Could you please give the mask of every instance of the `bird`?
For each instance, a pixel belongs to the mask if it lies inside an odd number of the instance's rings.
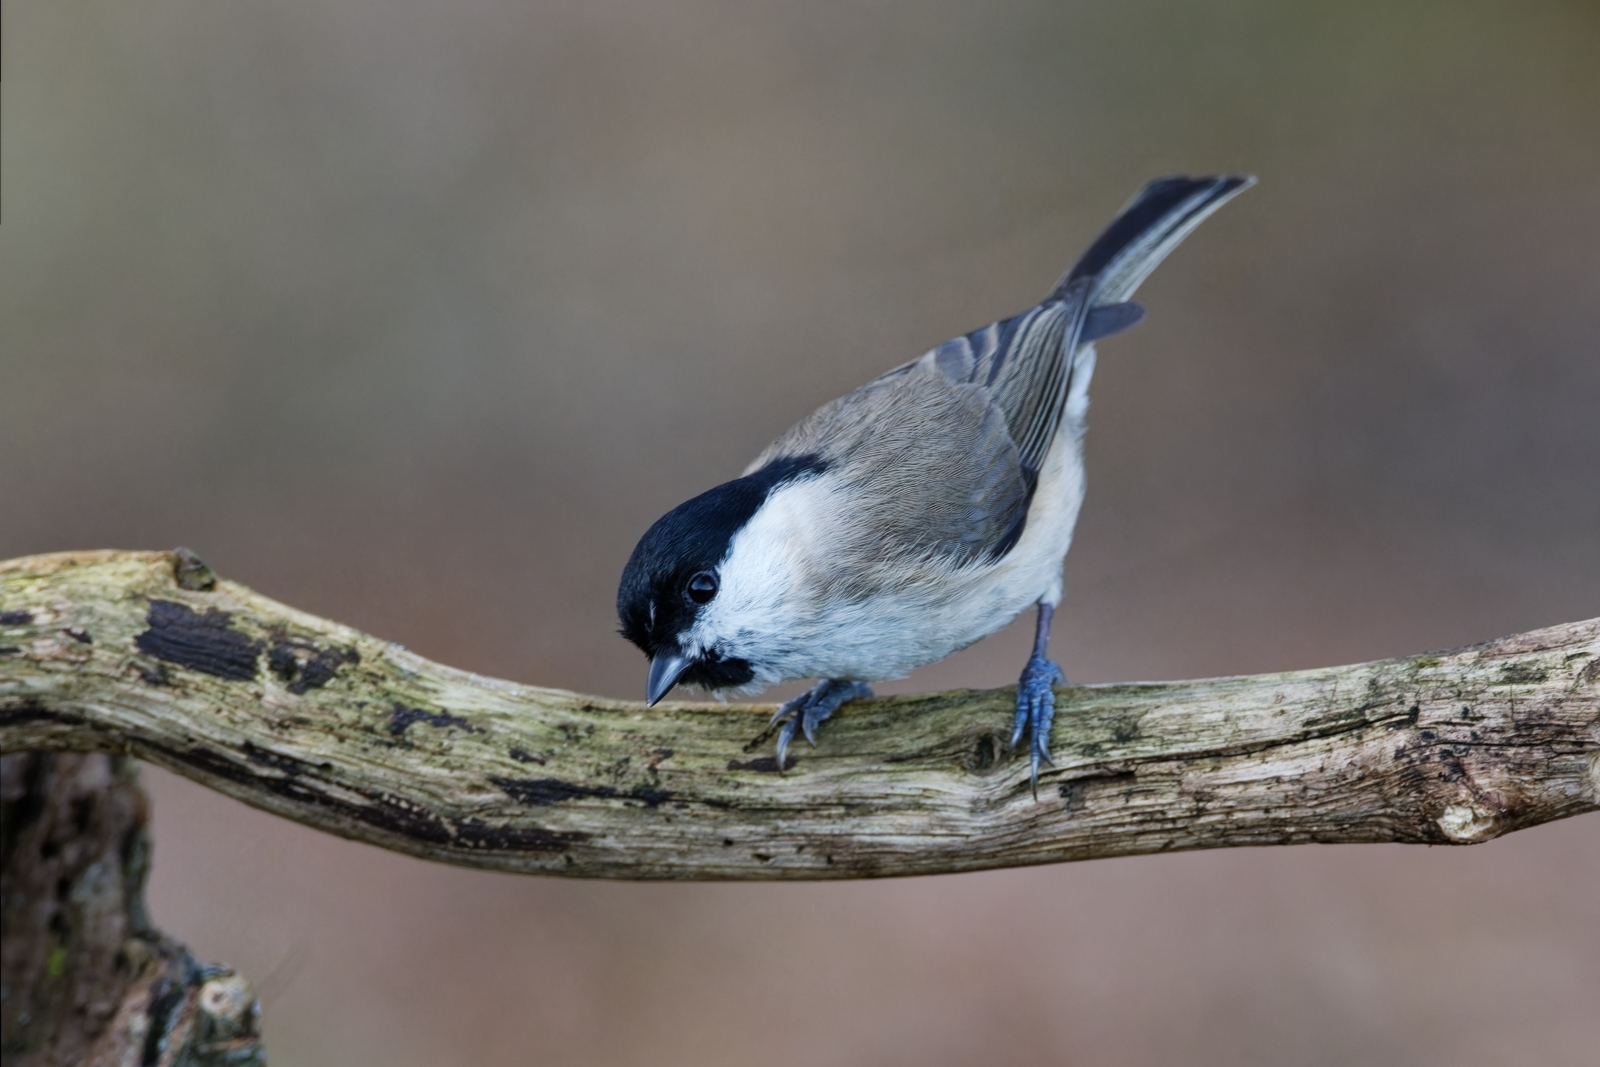
[[[776,712],[776,766],[781,772],[797,730],[815,747],[818,727],[847,702],[872,696],[871,683],[896,679],[980,640],[1036,606],[1035,641],[1018,683],[1010,748],[1026,742],[1035,797],[1041,764],[1049,764],[1055,689],[1066,677],[1047,652],[1052,620],[1062,595],[1062,571],[1085,490],[1083,442],[1097,342],[1138,324],[1146,312],[1128,299],[1154,268],[1208,216],[1255,182],[1254,176],[1162,177],[1144,185],[1038,305],[931,349],[820,408],[774,440],[740,475],[673,508],[647,529],[625,564],[616,600],[622,635],[650,657],[645,698],[652,707],[680,684],[726,698],[798,678],[819,680]]]

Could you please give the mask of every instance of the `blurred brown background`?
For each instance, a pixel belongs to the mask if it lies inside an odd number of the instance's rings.
[[[453,664],[525,681],[637,698],[646,665],[613,631],[614,582],[637,535],[663,510],[737,471],[768,439],[817,404],[953,335],[1030,305],[1144,179],[1170,171],[1251,170],[1263,183],[1209,223],[1147,283],[1148,324],[1103,346],[1090,442],[1090,486],[1053,649],[1076,680],[1178,677],[1296,668],[1438,649],[1600,612],[1600,4],[1585,0],[1278,3],[1271,0],[845,4],[303,0],[14,2],[6,3],[0,309],[0,557],[68,548],[193,546],[222,574]],[[320,837],[156,772],[155,918],[200,954],[239,966],[263,987],[272,1060],[278,1067],[471,1064],[1585,1064],[1600,1045],[1600,819],[1590,816],[1468,850],[1356,847],[1217,852],[901,882],[781,886],[586,884],[455,871]],[[1025,658],[1026,623],[889,689],[1009,683]]]

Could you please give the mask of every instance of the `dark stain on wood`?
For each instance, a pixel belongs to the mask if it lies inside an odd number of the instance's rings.
[[[247,759],[258,765],[270,767],[287,775],[297,775],[312,768],[300,759],[270,752],[248,741],[242,746]]]
[[[223,754],[199,747],[183,750],[161,749],[169,759],[190,764],[218,778],[243,784],[407,838],[438,847],[458,847],[475,851],[536,852],[561,851],[588,840],[591,835],[580,831],[552,831],[537,827],[495,826],[474,818],[448,819],[392,795],[340,783],[341,787],[358,793],[366,803],[357,803],[325,793],[322,780],[304,772],[309,769],[303,762],[257,750],[258,762],[289,761],[303,772],[280,777],[259,775]]]
[[[268,669],[275,675],[289,684],[288,691],[296,695],[304,695],[308,690],[322,687],[335,678],[341,666],[359,664],[361,656],[355,649],[335,646],[321,648],[308,642],[294,641],[280,636],[275,638],[267,652]]]
[[[47,708],[35,698],[28,697],[15,702],[0,704],[0,725],[9,725],[40,721],[56,722],[65,725],[82,725],[88,722],[84,717]]]
[[[1356,729],[1370,724],[1373,720],[1366,714],[1376,706],[1378,702],[1372,701],[1352,709],[1346,709],[1327,714],[1306,719],[1301,722],[1302,728],[1313,732],[1311,736],[1327,736],[1345,729]]]
[[[1117,719],[1112,725],[1112,737],[1115,742],[1125,744],[1138,739],[1141,735],[1140,721],[1138,716],[1124,716]]]
[[[14,626],[27,625],[33,621],[33,616],[31,612],[23,610],[14,610],[12,611],[0,612],[0,626]]]
[[[345,648],[328,648],[319,650],[301,669],[301,677],[288,687],[292,693],[301,694],[312,688],[319,688],[335,677],[339,668],[344,665],[354,665],[360,663],[360,654],[353,649]]]
[[[1086,776],[1063,782],[1058,788],[1058,794],[1065,802],[1065,806],[1068,811],[1080,810],[1086,806],[1089,792],[1098,789],[1109,789],[1125,788],[1135,781],[1137,775],[1131,771],[1124,771]]]
[[[141,652],[166,662],[231,681],[253,681],[256,675],[256,663],[262,648],[262,643],[231,627],[231,614],[211,608],[201,615],[182,603],[152,599],[147,619],[149,629],[137,636],[134,643]]]
[[[552,831],[536,827],[495,826],[476,819],[462,819],[456,829],[456,842],[472,850],[512,853],[532,851],[543,852],[561,851],[588,840],[591,835],[583,832]]]
[[[730,760],[727,765],[727,771],[748,771],[762,773],[780,773],[775,755],[744,761]],[[787,755],[782,771],[792,770],[799,761],[795,756]]]
[[[422,722],[436,728],[455,728],[471,733],[483,733],[482,728],[474,725],[464,718],[445,712],[432,712],[425,709],[409,707],[396,703],[393,708],[388,728],[390,735],[397,737],[404,735],[408,728],[415,723]]]
[[[510,758],[521,763],[529,763],[542,765],[548,762],[543,758],[535,755],[519,747],[513,746],[507,751]]]
[[[490,776],[489,781],[519,802],[532,805],[548,805],[584,798],[629,799],[642,801],[647,807],[655,807],[674,797],[670,791],[641,786],[625,793],[613,787],[601,785],[585,785],[554,778],[524,779]]]
[[[1547,680],[1549,674],[1544,669],[1526,664],[1513,664],[1501,668],[1501,678],[1495,684],[1505,685],[1522,684],[1534,684],[1541,683]]]

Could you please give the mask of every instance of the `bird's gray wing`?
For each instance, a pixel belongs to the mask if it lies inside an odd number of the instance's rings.
[[[985,388],[970,382],[952,380],[927,356],[823,406],[780,437],[748,468],[747,474],[780,459],[804,456],[820,459],[838,486],[839,552],[857,559],[840,570],[865,573],[877,563],[906,558],[939,559],[957,565],[1005,554],[1020,534],[1033,486],[1004,414]]]
[[[1149,182],[1084,253],[1041,305],[943,344],[914,363],[892,370],[886,378],[930,359],[951,381],[973,383],[987,390],[1003,414],[1027,476],[1035,477],[1060,428],[1080,347],[1138,324],[1144,313],[1139,305],[1125,302],[1148,275],[1183,239],[1223,204],[1255,182],[1248,176],[1185,177],[1173,176]]]
[[[961,562],[1004,557],[1021,535],[1039,472],[1064,419],[1080,350],[1096,340],[1138,324],[1144,309],[1125,301],[1156,265],[1211,213],[1255,180],[1245,176],[1169,177],[1147,184],[1085,253],[1041,305],[948,342],[822,408],[774,442],[746,473],[782,458],[817,457],[860,491],[849,495],[850,505],[867,511],[848,525],[877,540],[861,551],[890,555],[906,551],[939,555]]]
[[[861,551],[886,558],[906,554],[942,558],[957,564],[1002,558],[1021,537],[1040,469],[1059,428],[1071,384],[1072,358],[1083,338],[1091,282],[1084,281],[1061,298],[948,342],[819,409],[770,445],[746,471],[750,473],[775,460],[805,456],[822,460],[852,491],[846,497],[860,513],[848,518],[848,527],[876,540]],[[1110,309],[1106,324],[1132,323],[1139,315],[1120,304]]]
[[[1072,283],[1061,296],[1021,314],[946,343],[931,354],[948,376],[959,380],[961,376],[985,389],[1004,416],[1013,441],[1018,445],[1022,466],[1029,477],[1035,477],[1056,437],[1064,413],[1076,354],[1084,331],[1093,279]]]

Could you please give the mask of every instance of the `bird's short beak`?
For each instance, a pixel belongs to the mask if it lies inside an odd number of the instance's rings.
[[[652,657],[647,681],[647,706],[653,706],[669,692],[692,662],[691,658],[675,650],[663,650]]]

